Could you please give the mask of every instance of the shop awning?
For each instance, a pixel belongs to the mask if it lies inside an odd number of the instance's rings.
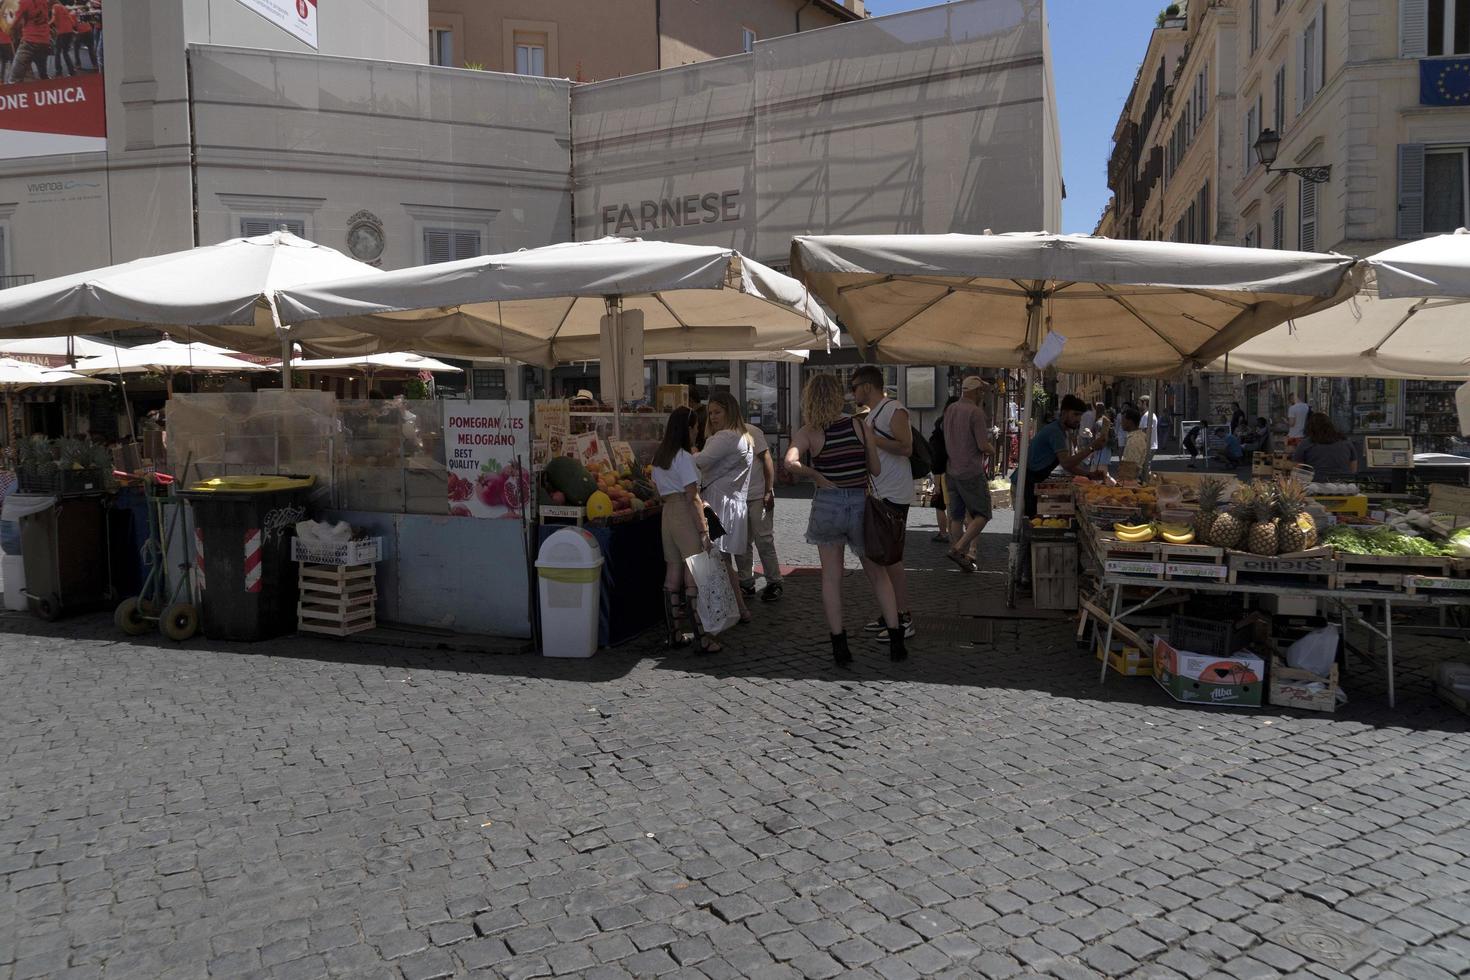
[[[1053,365],[1059,370],[1135,377],[1166,376],[1210,363],[1219,355],[1282,322],[1339,303],[1354,291],[1353,259],[1346,256],[1176,243],[1112,240],[1090,236],[1020,233],[985,235],[809,236],[793,240],[792,268],[836,314],[855,340],[880,360],[902,363],[943,363],[1012,368],[1023,366],[1053,332],[1067,339]],[[1039,321],[1032,329],[1027,320],[1032,302],[1038,303]]]
[[[275,291],[292,285],[348,276],[363,278],[377,271],[336,251],[280,231],[267,235],[233,240],[0,290],[0,341],[100,333],[141,327],[169,332],[189,340],[203,340],[235,350],[272,354],[282,349],[274,307]],[[356,353],[363,345],[352,346],[353,338],[323,330],[309,346],[316,354]]]
[[[427,356],[405,352],[396,352],[349,357],[298,360],[293,362],[293,369],[309,372],[327,372],[352,371],[368,374],[387,372],[414,372],[425,371],[447,373],[462,373],[463,369]]]
[[[601,322],[613,306],[643,312],[645,353],[702,356],[711,351],[826,348],[837,340],[837,328],[800,283],[730,249],[608,237],[595,242],[571,243],[390,272],[374,276],[283,289],[277,299],[283,321],[289,324],[291,336],[312,344],[320,334],[360,333],[377,336],[381,350],[416,348],[461,357],[504,357],[545,365],[600,357]]]
[[[1352,301],[1286,323],[1251,339],[1210,365],[1208,370],[1258,374],[1446,380],[1470,379],[1470,234],[1463,229],[1454,234],[1441,235],[1389,249],[1365,260],[1367,271],[1364,284]]]

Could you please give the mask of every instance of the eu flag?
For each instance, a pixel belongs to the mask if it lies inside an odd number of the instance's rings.
[[[1420,61],[1421,90],[1420,101],[1422,105],[1439,106],[1470,105],[1470,57],[1425,59]]]

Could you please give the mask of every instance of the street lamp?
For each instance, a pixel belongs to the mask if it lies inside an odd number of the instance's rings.
[[[1258,160],[1268,173],[1292,173],[1310,182],[1317,183],[1327,182],[1330,178],[1331,166],[1272,168],[1278,155],[1281,138],[1274,130],[1268,128],[1261,131],[1253,146]]]

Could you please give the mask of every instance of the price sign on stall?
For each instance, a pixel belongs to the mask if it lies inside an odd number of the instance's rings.
[[[531,433],[529,403],[525,401],[473,400],[444,402],[445,461],[448,472],[448,512],[453,516],[499,519],[520,519],[533,500],[530,472]]]

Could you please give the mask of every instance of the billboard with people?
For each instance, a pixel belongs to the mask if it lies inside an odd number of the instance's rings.
[[[0,159],[100,151],[106,149],[106,121],[104,87],[103,0],[0,0]]]

